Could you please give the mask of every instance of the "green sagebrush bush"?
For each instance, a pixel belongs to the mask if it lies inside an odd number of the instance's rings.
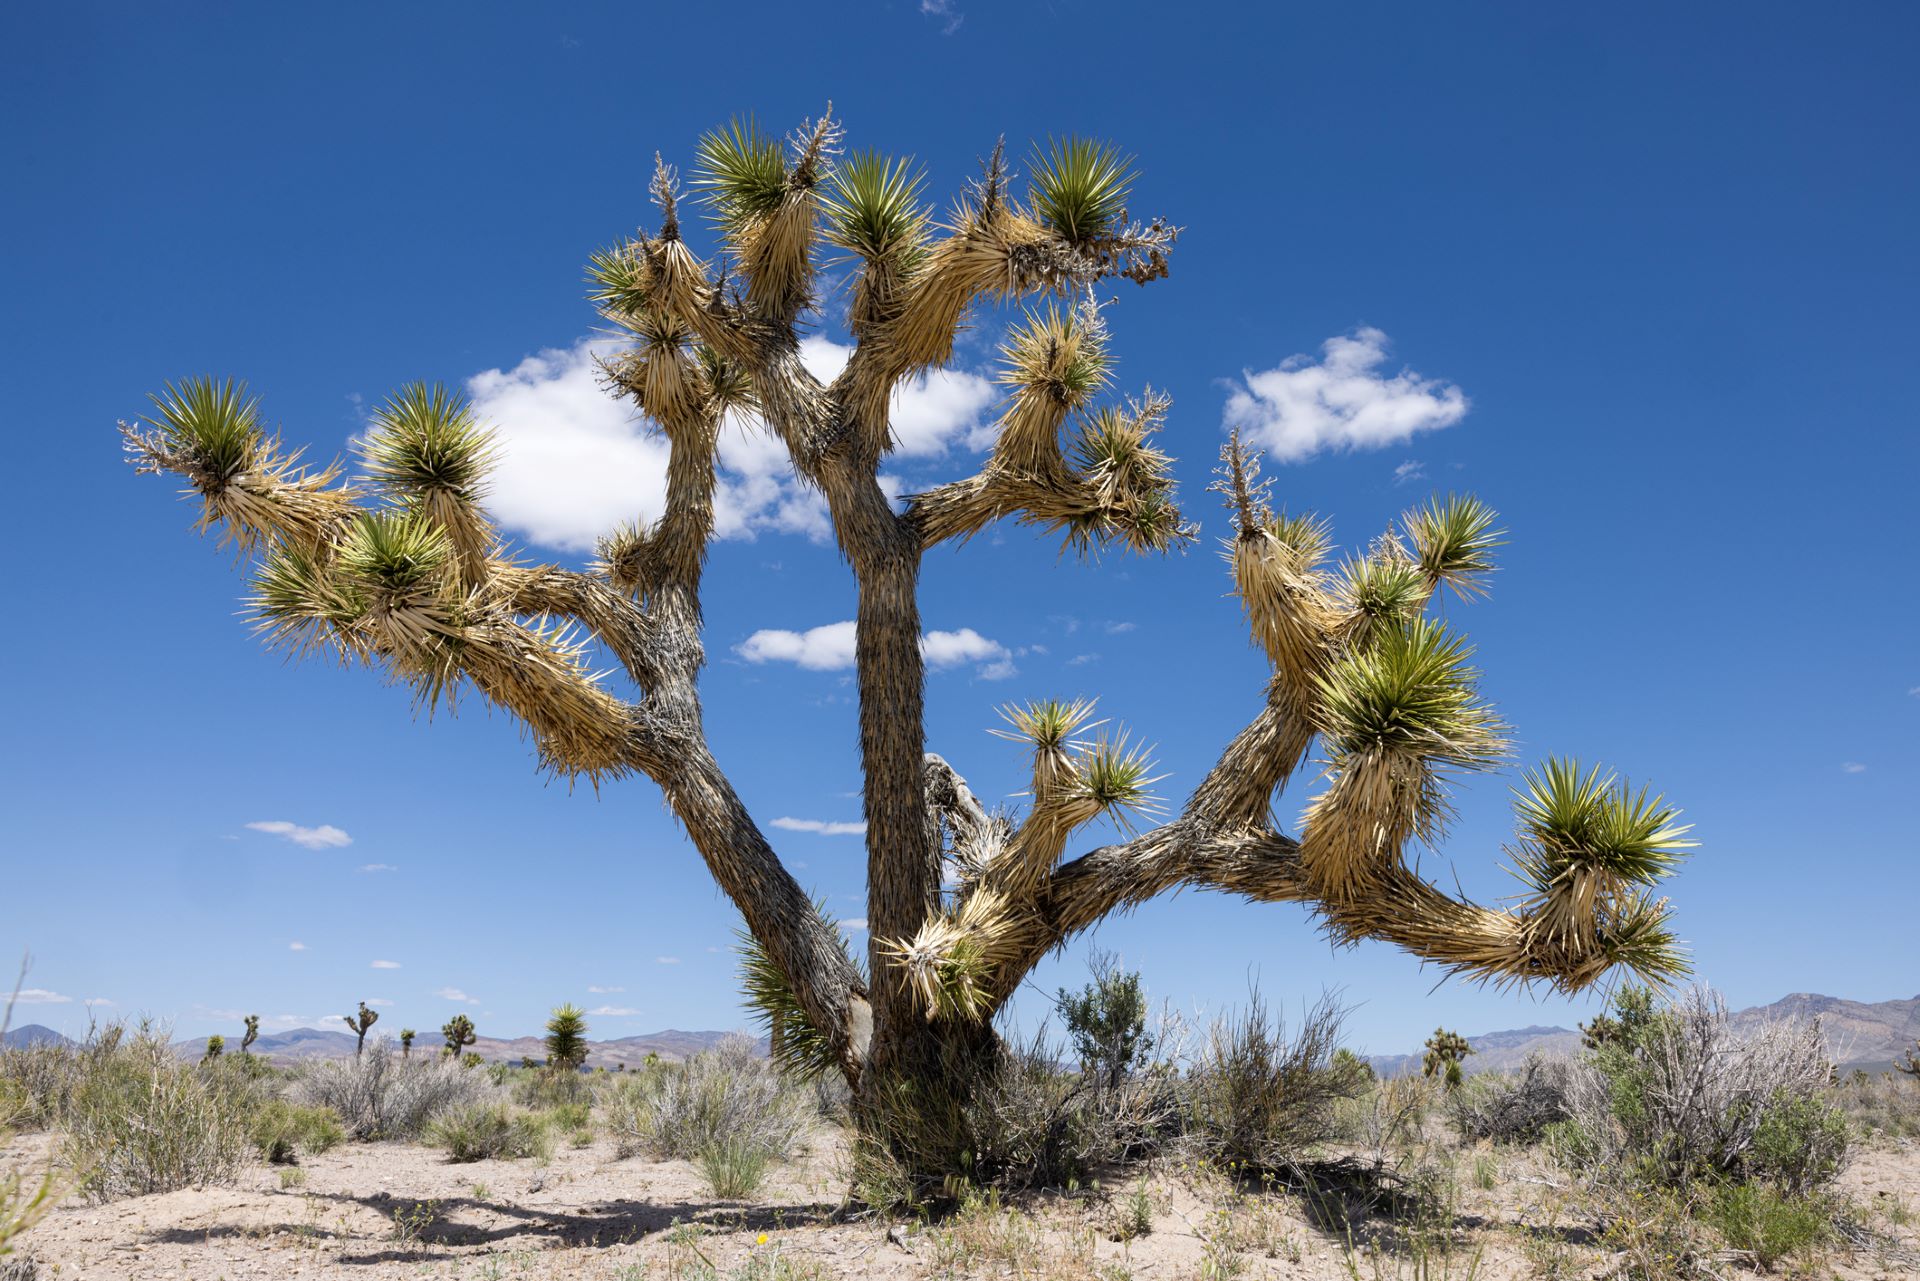
[[[277,1097],[266,1100],[253,1115],[249,1128],[249,1139],[262,1158],[272,1164],[294,1164],[300,1155],[316,1155],[326,1152],[345,1140],[346,1134],[339,1117],[331,1108],[323,1106],[302,1106]]]
[[[395,1055],[387,1038],[372,1040],[357,1058],[316,1063],[294,1081],[290,1093],[294,1102],[330,1108],[339,1117],[349,1136],[359,1141],[380,1138],[418,1138],[430,1122],[445,1111],[493,1099],[495,1087],[485,1074],[467,1071],[455,1057],[411,1059]]]
[[[468,1162],[499,1158],[547,1157],[551,1154],[552,1138],[543,1117],[516,1109],[502,1100],[457,1105],[440,1112],[425,1127],[423,1137],[430,1145],[445,1149],[453,1162]]]

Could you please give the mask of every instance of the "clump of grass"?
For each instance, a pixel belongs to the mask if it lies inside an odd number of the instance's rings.
[[[163,1026],[142,1022],[129,1037],[113,1036],[110,1051],[86,1055],[66,1105],[64,1157],[77,1172],[80,1191],[97,1201],[231,1181],[249,1150],[249,1125],[262,1100],[253,1075],[222,1061],[189,1066],[177,1059]]]
[[[1833,1208],[1825,1198],[1786,1194],[1767,1184],[1729,1183],[1716,1187],[1703,1215],[1731,1247],[1751,1253],[1761,1268],[1770,1271],[1781,1262],[1810,1256],[1833,1238]]]
[[[750,1135],[729,1139],[717,1139],[701,1150],[696,1163],[715,1195],[727,1200],[739,1200],[751,1196],[762,1183],[773,1158],[766,1145],[754,1141]]]
[[[602,1107],[622,1157],[643,1153],[658,1159],[678,1158],[698,1160],[715,1148],[754,1149],[770,1160],[786,1155],[805,1130],[810,1109],[808,1093],[780,1077],[767,1061],[756,1056],[747,1037],[730,1037],[715,1048],[674,1064],[643,1072],[603,1078]]]
[[[282,1190],[291,1190],[304,1186],[307,1181],[307,1173],[305,1169],[297,1167],[290,1167],[279,1170],[279,1182]]]
[[[259,1154],[271,1164],[292,1164],[301,1154],[314,1155],[326,1152],[346,1139],[339,1117],[331,1109],[323,1106],[301,1106],[277,1097],[264,1102],[251,1118],[248,1135]]]
[[[430,1145],[446,1149],[450,1160],[459,1163],[501,1158],[549,1157],[553,1145],[549,1130],[538,1115],[518,1111],[503,1101],[460,1105],[442,1112],[426,1126],[423,1136]]]
[[[294,1099],[307,1105],[329,1107],[338,1115],[349,1136],[357,1140],[419,1137],[436,1117],[448,1111],[491,1099],[495,1088],[485,1075],[467,1071],[455,1057],[404,1059],[393,1053],[390,1042],[384,1037],[373,1040],[358,1058],[317,1063],[295,1082],[292,1092]]]
[[[1861,1135],[1877,1135],[1896,1140],[1920,1138],[1920,1078],[1892,1072],[1873,1073],[1855,1072],[1829,1091],[1830,1101],[1844,1112]]]

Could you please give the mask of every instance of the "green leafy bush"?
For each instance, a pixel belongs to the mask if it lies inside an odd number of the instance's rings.
[[[346,1136],[339,1117],[331,1108],[320,1106],[300,1106],[279,1098],[266,1100],[253,1115],[249,1129],[251,1142],[265,1160],[273,1164],[292,1164],[300,1154],[315,1155],[325,1152],[343,1142]]]
[[[1822,1198],[1790,1194],[1763,1183],[1725,1183],[1715,1189],[1704,1215],[1732,1248],[1750,1252],[1761,1267],[1768,1270],[1789,1259],[1806,1255],[1833,1238],[1833,1208]]]
[[[552,1141],[547,1127],[539,1116],[514,1109],[505,1102],[496,1101],[457,1106],[441,1113],[427,1125],[423,1136],[430,1145],[446,1149],[452,1162],[468,1162],[499,1158],[547,1157],[551,1154]]]

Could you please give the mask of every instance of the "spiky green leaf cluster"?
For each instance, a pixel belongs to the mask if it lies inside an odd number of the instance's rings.
[[[1143,743],[1130,743],[1127,734],[1123,732],[1111,737],[1103,733],[1076,756],[1073,790],[1095,805],[1125,831],[1132,832],[1135,818],[1149,817],[1161,812],[1162,808],[1150,787],[1165,775],[1152,775],[1151,749]]]
[[[787,164],[780,140],[761,135],[752,117],[743,122],[735,118],[726,128],[705,134],[699,141],[693,186],[705,194],[722,228],[731,234],[777,209],[785,198],[788,184]]]
[[[544,1040],[549,1066],[561,1070],[575,1070],[585,1063],[589,1050],[586,1038],[588,1027],[584,1010],[576,1005],[567,1003],[553,1009],[547,1022]]]
[[[1494,525],[1496,516],[1492,509],[1475,497],[1449,494],[1444,501],[1436,499],[1408,513],[1403,522],[1414,548],[1420,570],[1434,583],[1444,582],[1467,598],[1484,593],[1486,576],[1494,570],[1493,550],[1504,543]]]
[[[331,643],[343,649],[354,626],[367,613],[368,599],[360,585],[330,571],[317,549],[280,545],[273,548],[262,560],[252,582],[252,593],[248,600],[256,624],[271,644],[288,646],[297,654]]]
[[[775,1064],[782,1073],[806,1081],[838,1072],[840,1064],[829,1039],[812,1024],[782,969],[750,930],[737,930],[740,978],[751,1016],[767,1033]],[[823,902],[814,907],[846,953],[845,939],[827,913]],[[848,966],[856,969],[851,954],[847,953]]]
[[[217,385],[209,376],[166,384],[163,393],[150,396],[158,415],[147,419],[170,449],[194,469],[192,479],[203,487],[222,485],[251,468],[258,459],[263,439],[258,420],[258,400],[247,397],[245,384],[231,379]]]
[[[1083,244],[1115,232],[1123,220],[1134,175],[1131,161],[1110,144],[1076,137],[1050,141],[1044,152],[1036,147],[1030,162],[1033,179],[1028,203],[1038,221],[1072,244]]]
[[[1013,728],[1009,730],[991,730],[998,736],[1017,741],[1025,741],[1042,751],[1062,750],[1076,732],[1088,726],[1096,705],[1095,700],[1077,699],[1070,702],[1049,699],[1031,702],[1023,706],[1009,705],[1000,709],[1000,714]]]
[[[1096,311],[1089,307],[1062,307],[1050,302],[1043,308],[1028,313],[1024,324],[1012,331],[1002,349],[1004,369],[999,380],[1006,384],[1045,392],[1055,403],[1077,409],[1108,384],[1113,364],[1107,350],[1106,333]]]
[[[370,478],[405,495],[441,489],[471,500],[478,497],[494,454],[492,433],[479,423],[466,399],[438,384],[413,383],[401,389],[373,414],[374,426],[361,443],[361,454]]]
[[[1353,627],[1360,639],[1411,621],[1421,612],[1430,594],[1430,587],[1419,566],[1399,555],[1377,553],[1349,560],[1342,568],[1341,595],[1343,603],[1354,619]]]
[[[869,261],[887,261],[901,267],[909,267],[924,242],[926,214],[918,201],[925,173],[913,170],[908,159],[894,160],[874,151],[858,152],[836,165],[821,202],[829,240]]]
[[[1310,570],[1324,559],[1332,545],[1331,525],[1326,519],[1310,514],[1290,515],[1284,511],[1268,518],[1262,527],[1269,537],[1292,554],[1297,569]]]
[[[1467,665],[1472,646],[1438,622],[1418,617],[1383,631],[1373,645],[1348,650],[1314,678],[1323,719],[1321,731],[1336,756],[1378,748],[1415,754],[1441,764],[1470,770],[1495,765],[1505,751],[1500,722],[1475,689],[1476,672]]]
[[[1542,890],[1571,870],[1592,870],[1644,888],[1671,874],[1693,842],[1684,838],[1690,827],[1677,822],[1679,811],[1643,788],[1637,793],[1597,766],[1582,773],[1577,761],[1550,759],[1538,771],[1525,774],[1523,791],[1517,791],[1515,805],[1523,837],[1518,857],[1523,876]]]
[[[347,531],[338,550],[338,569],[389,600],[415,599],[428,595],[442,582],[453,552],[446,532],[425,516],[402,510],[388,510],[363,514]]]
[[[612,315],[629,315],[649,307],[652,302],[654,279],[650,268],[635,246],[625,245],[594,252],[590,257],[587,272],[587,282],[590,286],[589,299]]]

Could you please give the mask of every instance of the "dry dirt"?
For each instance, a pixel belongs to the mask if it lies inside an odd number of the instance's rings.
[[[984,1212],[942,1224],[897,1226],[842,1214],[844,1175],[837,1139],[828,1132],[804,1157],[774,1172],[754,1203],[717,1202],[688,1163],[616,1159],[610,1145],[557,1150],[550,1162],[504,1161],[452,1164],[433,1149],[395,1144],[347,1145],[302,1163],[297,1185],[283,1187],[282,1168],[250,1166],[235,1185],[155,1195],[95,1205],[71,1199],[18,1242],[48,1276],[64,1281],[163,1278],[227,1281],[243,1278],[436,1278],[495,1281],[539,1278],[678,1281],[706,1275],[702,1259],[727,1276],[867,1278],[998,1277],[1136,1279],[1239,1278],[1475,1278],[1481,1281],[1604,1276],[1610,1260],[1551,1173],[1522,1155],[1462,1153],[1455,1167],[1460,1188],[1451,1256],[1420,1271],[1408,1257],[1316,1228],[1294,1198],[1249,1195],[1172,1165],[1116,1187],[1025,1201],[1017,1212]],[[1920,1146],[1908,1142],[1861,1151],[1841,1181],[1883,1243],[1836,1255],[1818,1273],[1847,1281],[1920,1277],[1920,1239],[1908,1217],[1920,1218]],[[1152,1204],[1152,1232],[1125,1242],[1114,1239],[1126,1202],[1143,1186]],[[46,1159],[52,1141],[42,1134],[15,1140],[11,1154],[32,1164]],[[1746,1275],[1736,1259],[1715,1266],[1724,1278]],[[798,1268],[768,1270],[776,1255]]]

